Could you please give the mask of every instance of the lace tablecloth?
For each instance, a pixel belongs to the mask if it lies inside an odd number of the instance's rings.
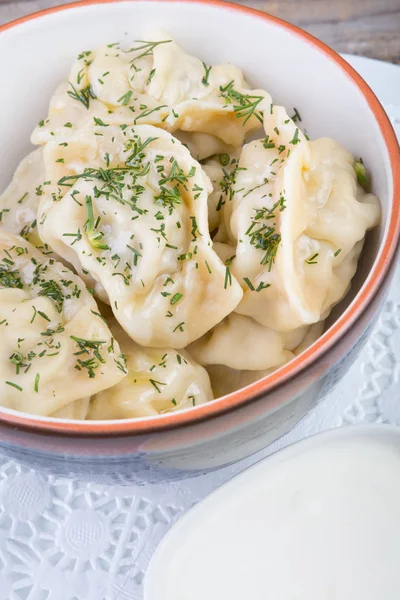
[[[238,464],[204,476],[178,483],[140,487],[108,487],[97,484],[89,484],[43,475],[0,457],[0,600],[142,600],[142,583],[145,570],[155,546],[175,520],[191,506],[219,485],[249,465],[279,448],[318,431],[351,423],[374,422],[400,423],[400,271],[399,267],[379,321],[368,344],[350,371],[334,391],[322,402],[289,434],[267,449]],[[379,94],[400,138],[400,67],[358,58],[349,59]]]

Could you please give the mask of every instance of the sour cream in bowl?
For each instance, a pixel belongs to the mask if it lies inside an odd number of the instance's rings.
[[[398,475],[400,464],[400,431],[398,427],[373,425],[349,427],[320,434],[278,452],[235,477],[189,511],[171,530],[161,542],[153,557],[145,579],[145,600],[219,600],[224,597],[233,600],[264,600],[268,598],[279,600],[396,600],[400,593],[398,562],[400,554],[400,481]]]

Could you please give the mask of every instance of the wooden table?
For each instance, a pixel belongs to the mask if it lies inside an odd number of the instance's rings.
[[[354,53],[400,64],[400,0],[246,0],[238,3],[263,10],[300,26],[327,43],[340,52]],[[0,0],[0,24],[37,10],[66,2],[61,0]]]

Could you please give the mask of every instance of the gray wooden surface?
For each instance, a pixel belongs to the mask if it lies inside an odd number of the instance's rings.
[[[238,3],[263,10],[300,26],[321,39],[339,51],[357,54],[397,63],[400,63],[400,0],[251,0]],[[61,0],[0,0],[0,24],[38,10],[66,2]]]

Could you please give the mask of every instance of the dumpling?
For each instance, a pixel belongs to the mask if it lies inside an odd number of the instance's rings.
[[[50,415],[51,417],[58,418],[78,420],[84,420],[88,412],[89,407],[90,397],[86,397],[88,398],[79,399],[72,402]]]
[[[356,269],[366,231],[378,223],[380,215],[379,201],[376,197],[365,193],[357,183],[353,156],[330,138],[309,142],[281,107],[274,107],[273,113],[265,117],[266,138],[244,146],[240,159],[233,199],[223,208],[227,243],[235,248],[235,256],[232,261],[231,270],[245,290],[243,299],[236,310],[241,314],[250,316],[263,325],[281,331],[288,331],[324,319],[333,307],[346,293]]]
[[[312,325],[306,329],[306,334],[300,344],[294,349],[294,353],[296,356],[302,353],[321,337],[324,331],[325,323],[323,320]]]
[[[80,129],[89,125],[95,120],[109,124],[153,124],[173,132],[178,130],[210,134],[221,139],[224,143],[239,146],[243,143],[245,135],[261,127],[263,111],[270,109],[271,97],[262,90],[251,90],[237,67],[229,64],[210,67],[199,59],[186,53],[173,41],[167,38],[136,42],[132,48],[123,51],[118,43],[104,46],[92,51],[82,52],[73,67],[68,81],[61,84],[51,102],[48,117],[39,123],[32,136],[32,143],[41,144],[67,134],[67,129]]]
[[[218,138],[210,134],[193,132],[175,131],[174,136],[182,142],[188,149],[195,160],[202,161],[213,156],[228,155],[235,152],[234,148],[224,143]]]
[[[128,375],[122,382],[110,389],[97,394],[92,398],[87,419],[112,419],[145,417],[183,409],[203,404],[213,399],[209,378],[206,370],[195,362],[186,351],[179,351],[169,348],[143,348],[134,343],[119,326],[111,324],[113,332],[119,341],[127,361]]]
[[[46,145],[44,154],[47,172],[55,182],[59,176],[57,198],[44,196],[39,214],[39,229],[41,238],[78,269],[90,274],[104,288],[115,316],[133,340],[144,346],[183,348],[217,324],[238,305],[243,290],[212,249],[207,220],[207,195],[210,190],[210,182],[200,166],[181,143],[164,130],[144,125],[133,127],[97,127],[83,131],[65,147],[55,143]]]
[[[236,391],[259,380],[273,372],[273,369],[257,371],[251,370],[239,370],[233,369],[224,365],[210,365],[206,369],[210,378],[212,390],[216,399]]]
[[[272,373],[277,368],[284,365],[283,364],[288,361],[283,360],[281,364],[277,364],[271,368],[255,370],[251,368],[243,370],[227,366],[228,361],[217,364],[211,364],[207,363],[206,369],[209,375],[213,392],[216,399],[253,383]],[[286,353],[286,359],[289,360],[298,355],[310,346],[323,334],[324,322],[322,321],[306,328],[302,328],[292,335],[288,337],[287,346],[291,351]],[[242,357],[245,353],[241,351],[240,347],[236,346],[234,348]],[[303,335],[304,336],[301,342],[295,347]],[[192,355],[197,354],[192,352],[193,348],[190,348]],[[235,340],[225,340],[229,343]],[[250,350],[253,356],[255,352]]]
[[[37,227],[37,213],[40,197],[44,193],[43,189],[46,185],[42,149],[36,149],[21,161],[15,172],[11,182],[4,192],[0,196],[0,227],[4,230],[14,234],[20,235],[36,247],[43,246],[38,234]],[[50,250],[42,247],[43,253]]]
[[[135,77],[136,90],[144,91],[144,82],[150,74],[152,59],[151,54],[140,58],[141,51],[123,52],[115,43],[91,51],[84,51],[80,53],[72,68],[67,80],[61,82],[50,101],[48,116],[39,122],[32,135],[31,140],[33,144],[41,145],[56,140],[60,137],[65,138],[83,128],[106,119],[108,124],[133,124],[135,119],[131,106],[134,102],[143,107],[135,116],[145,124],[160,124],[169,111],[164,111],[159,115],[157,109],[158,103],[150,98],[142,97],[140,93],[133,93],[130,83],[131,78]],[[149,103],[154,103],[151,108]]]
[[[159,117],[166,117],[166,110],[160,113],[156,111],[158,102],[147,97],[143,100],[139,100],[139,106],[146,107],[135,116],[129,106],[110,106],[94,97],[90,86],[82,87],[79,92],[75,89],[71,97],[71,82],[63,81],[57,88],[50,102],[48,115],[47,119],[40,121],[31,136],[32,143],[36,145],[42,145],[62,139],[64,144],[69,137],[86,128],[96,124],[104,123],[104,126],[114,125],[118,126],[127,124],[131,125],[135,123],[155,125],[164,129],[169,129]],[[83,100],[85,91],[89,90],[87,98],[87,102]],[[154,110],[149,107],[153,106]]]
[[[96,303],[79,278],[63,265],[43,255],[22,238],[0,230],[0,322],[2,341],[0,349],[0,404],[9,408],[39,415],[51,415],[83,396],[89,396],[120,382],[126,375],[125,361],[118,345],[98,311]]]
[[[236,313],[232,313],[205,335],[187,348],[190,353],[203,366],[215,364],[224,365],[233,369],[244,370],[254,370],[258,371],[275,368],[291,360],[294,356],[292,350],[298,346],[307,333],[307,327],[301,328],[290,333],[286,334],[264,327],[252,319]]]
[[[41,148],[34,151],[22,160],[16,171],[10,184],[0,197],[0,227],[5,231],[20,235],[37,248],[45,255],[58,261],[62,261],[61,257],[57,255],[49,245],[43,242],[39,235],[37,220],[37,215],[43,194],[47,197],[56,198],[54,188],[51,180],[46,180],[43,152]],[[107,296],[99,284],[93,280],[88,273],[84,273],[80,270],[79,274],[83,279],[88,287],[95,290],[96,296],[107,302]]]
[[[174,41],[168,43],[155,45],[153,52],[153,75],[147,88],[147,95],[172,108],[167,121],[172,130],[180,129],[184,131],[198,131],[211,134],[218,137],[227,144],[238,146],[242,144],[246,134],[260,128],[263,111],[269,109],[271,104],[271,97],[264,90],[250,90],[240,70],[232,64],[208,66],[199,59],[186,53]]]
[[[211,158],[205,161],[202,165],[205,172],[208,176],[213,186],[212,192],[208,196],[208,219],[210,232],[214,232],[219,229],[215,238],[218,241],[226,241],[226,237],[224,225],[222,218],[224,206],[232,200],[238,170],[239,156],[239,152],[235,151],[230,154],[226,153]]]

